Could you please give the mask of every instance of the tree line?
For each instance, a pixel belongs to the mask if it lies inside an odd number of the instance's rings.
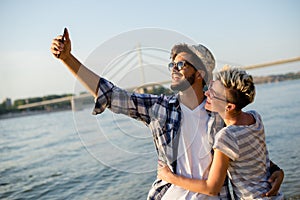
[[[61,95],[49,95],[41,97],[35,97],[23,99],[18,99],[11,103],[9,99],[4,100],[0,105],[0,115],[8,113],[15,113],[22,112],[22,110],[18,109],[18,106],[24,105],[26,104],[40,102],[42,101],[56,99],[71,96],[73,96],[73,94],[63,94]],[[300,77],[300,72],[296,72],[298,73],[291,73],[276,75],[265,76],[253,77],[256,84],[268,83],[272,82],[276,82],[288,80],[299,79]],[[71,103],[69,102],[62,102],[58,103],[52,104],[51,105],[35,107],[28,109],[30,111],[44,111],[42,110],[49,111],[55,110],[70,109],[71,107]],[[171,94],[172,92],[171,90],[162,86],[157,86],[150,89],[145,88],[144,91],[145,93],[160,94]]]
[[[39,102],[49,100],[61,98],[71,96],[73,96],[73,94],[64,94],[60,95],[49,95],[41,97],[34,97],[23,99],[18,99],[16,100],[12,103],[10,99],[7,99],[3,101],[0,105],[0,115],[12,112],[13,113],[21,112],[23,110],[19,110],[18,107],[22,105]],[[70,102],[61,102],[52,105],[42,106],[31,108],[28,110],[33,111],[38,111],[56,109],[66,109],[71,107],[71,106]]]

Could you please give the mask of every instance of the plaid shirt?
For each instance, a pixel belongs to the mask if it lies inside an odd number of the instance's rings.
[[[181,119],[181,110],[179,104],[178,95],[167,96],[163,95],[142,94],[130,93],[115,86],[110,82],[103,78],[101,78],[99,82],[98,98],[97,98],[93,114],[100,114],[108,107],[112,112],[127,115],[143,122],[151,129],[159,160],[160,159],[167,163],[172,167],[174,172],[176,172],[176,161]],[[160,200],[171,185],[171,184],[157,179],[153,184],[148,195],[148,200]],[[214,135],[222,126],[221,120],[217,120],[216,115],[211,115],[208,125],[208,133],[209,133]],[[224,185],[220,194],[220,199],[230,199],[230,196],[227,185],[228,181],[225,181],[226,185]],[[213,144],[213,137],[211,137],[210,143]],[[221,125],[216,125],[218,123]]]

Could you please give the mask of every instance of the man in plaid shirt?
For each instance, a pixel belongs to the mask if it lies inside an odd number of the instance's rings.
[[[116,86],[112,83],[94,73],[79,62],[71,53],[71,42],[67,31],[65,37],[59,36],[52,41],[51,51],[55,56],[59,58],[93,95],[97,98],[93,114],[100,114],[107,108],[116,113],[124,114],[143,122],[151,129],[158,155],[158,159],[169,165],[175,173],[188,177],[201,179],[207,177],[212,158],[211,147],[215,133],[223,126],[223,122],[219,120],[218,116],[207,112],[204,107],[206,101],[203,90],[207,82],[212,79],[212,72],[215,66],[215,60],[211,52],[204,45],[190,45],[182,44],[176,45],[172,48],[171,55],[172,61],[169,65],[172,77],[171,89],[178,92],[172,96],[130,93]],[[188,191],[160,180],[155,180],[148,195],[148,199],[231,199],[226,182],[220,194],[212,197],[201,194]],[[275,183],[269,194],[277,193],[283,178],[283,171],[278,171],[273,175],[276,175]],[[61,42],[62,38],[65,43]]]

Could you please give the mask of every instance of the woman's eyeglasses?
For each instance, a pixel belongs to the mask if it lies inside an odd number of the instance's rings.
[[[218,97],[217,95],[216,97],[216,93],[212,88],[214,81],[211,81],[208,87],[207,91],[209,92],[209,96],[211,99],[215,99],[226,102],[229,102],[227,99]]]

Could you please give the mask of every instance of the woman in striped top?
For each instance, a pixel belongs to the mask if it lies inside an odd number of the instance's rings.
[[[267,147],[266,146],[264,128],[260,115],[255,111],[242,111],[242,109],[253,101],[255,96],[255,88],[252,76],[248,74],[243,70],[235,68],[229,68],[221,71],[216,75],[216,80],[211,82],[210,86],[205,94],[207,97],[205,108],[213,112],[217,112],[225,122],[226,126],[215,135],[213,144],[214,156],[207,180],[192,179],[176,175],[166,166],[161,162],[158,171],[158,178],[192,191],[214,196],[218,194],[225,180],[227,172],[232,185],[235,199],[283,199],[283,195],[280,193],[276,196],[267,197],[265,194],[272,188],[268,181],[270,164]]]

